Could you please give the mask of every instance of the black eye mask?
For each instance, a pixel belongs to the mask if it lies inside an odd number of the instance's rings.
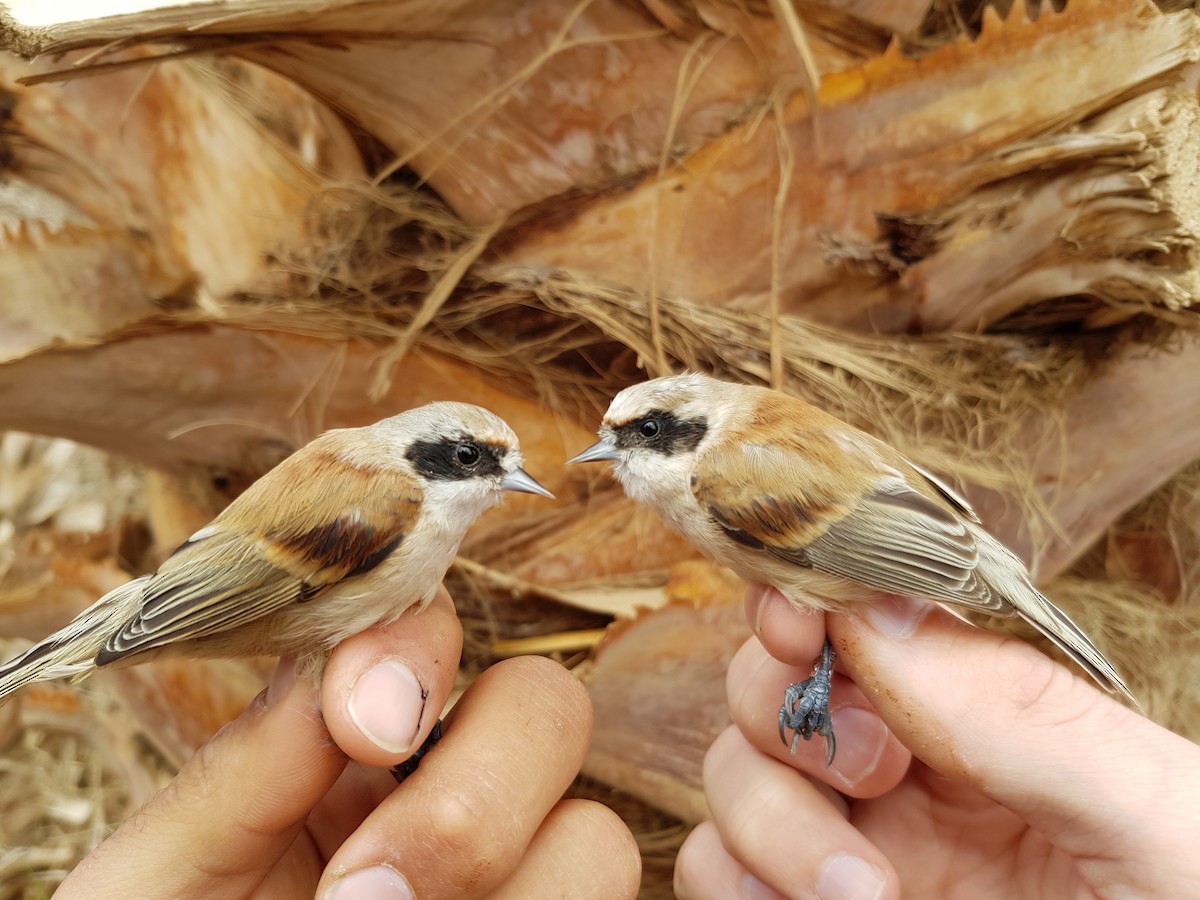
[[[469,478],[498,476],[503,474],[502,461],[507,451],[506,447],[493,445],[467,438],[457,438],[438,441],[416,441],[408,449],[406,457],[422,475],[432,479],[447,480],[464,480]]]
[[[671,455],[695,450],[707,432],[708,426],[706,418],[683,419],[668,411],[656,410],[613,429],[615,438],[615,446],[619,449],[647,449]]]

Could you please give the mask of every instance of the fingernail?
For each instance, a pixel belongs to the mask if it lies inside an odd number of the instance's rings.
[[[742,880],[739,895],[743,900],[786,900],[783,895],[752,875],[747,873]]]
[[[846,707],[834,712],[834,730],[838,738],[837,751],[833,768],[838,777],[848,786],[853,786],[863,781],[875,771],[887,746],[888,729],[877,715],[870,711],[854,707]]]
[[[387,865],[377,865],[372,867],[356,871],[339,879],[323,893],[322,900],[386,900],[413,900],[415,894],[401,874]]]
[[[900,595],[890,595],[867,605],[865,616],[866,620],[877,632],[892,637],[905,637],[909,636],[933,605],[921,599]]]
[[[410,668],[397,660],[383,660],[362,674],[352,688],[348,703],[349,716],[366,738],[389,753],[402,753],[411,749],[415,741],[425,704],[426,693]]]
[[[819,871],[816,883],[816,896],[821,900],[875,900],[881,896],[886,885],[886,875],[862,859],[846,854],[839,854],[827,859]]]
[[[268,687],[265,703],[268,708],[275,706],[288,694],[295,681],[295,659],[290,657],[282,657],[279,661]]]

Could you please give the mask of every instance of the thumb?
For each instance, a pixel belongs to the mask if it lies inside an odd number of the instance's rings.
[[[1112,855],[1145,867],[1169,853],[1174,863],[1194,855],[1183,839],[1196,831],[1197,813],[1184,798],[1200,796],[1200,749],[1130,710],[1021,641],[965,625],[919,600],[891,598],[871,604],[862,615],[830,615],[827,626],[845,667],[898,738],[925,764],[953,781],[968,784],[1018,815],[1055,845],[1080,860]]]
[[[55,894],[61,898],[249,896],[288,851],[312,808],[333,784],[346,764],[346,758],[330,740],[319,715],[315,684],[292,678],[291,663],[283,662],[271,686],[242,715],[219,731],[139,813],[129,819],[71,873]]]

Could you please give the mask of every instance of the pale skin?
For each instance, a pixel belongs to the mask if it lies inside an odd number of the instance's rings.
[[[1062,666],[1021,642],[972,628],[917,600],[888,601],[849,616],[800,612],[773,589],[751,585],[746,608],[756,633],[732,661],[726,682],[733,724],[717,739],[705,759],[704,786],[713,817],[690,834],[677,859],[674,888],[681,898],[848,898],[1200,897],[1200,748],[1125,708]],[[807,675],[826,629],[840,656],[832,703],[838,750],[832,768],[825,769],[825,749],[818,737],[791,756],[779,738],[775,711],[785,685]]]
[[[675,886],[679,897],[900,897],[1050,897],[1199,896],[1200,749],[1133,714],[1024,644],[971,628],[911,602],[884,605],[864,619],[799,612],[774,591],[750,590],[746,609],[757,632],[729,667],[729,704],[735,723],[715,743],[706,760],[705,786],[714,819],[696,828],[679,854]],[[395,896],[442,897],[633,897],[639,866],[631,836],[611,812],[595,804],[557,799],[581,763],[591,720],[586,698],[566,672],[542,660],[518,660],[497,666],[475,684],[447,724],[447,736],[414,776],[397,789],[386,772],[347,762],[347,755],[372,765],[391,766],[411,751],[382,748],[346,713],[356,680],[381,660],[400,661],[430,692],[400,723],[418,747],[451,689],[461,634],[444,591],[425,614],[348,639],[333,656],[321,689],[292,679],[285,665],[267,693],[199,753],[172,784],[78,867],[55,896],[67,898],[142,895],[308,897],[340,885],[366,897],[359,875],[383,874]],[[780,741],[774,711],[783,686],[805,673],[827,627],[842,656],[833,703],[840,750],[829,770],[818,738],[790,757]]]
[[[444,737],[401,786],[385,769],[409,757],[430,732],[453,686],[463,636],[449,597],[442,589],[428,609],[347,639],[334,651],[320,685],[296,676],[284,661],[269,689],[193,757],[170,784],[78,866],[55,895],[62,899],[141,896],[292,898],[536,898],[540,897],[629,898],[636,896],[641,864],[631,833],[610,809],[588,800],[560,799],[582,764],[591,733],[591,708],[585,691],[567,671],[546,659],[524,658],[501,662],[479,677],[446,719]]]

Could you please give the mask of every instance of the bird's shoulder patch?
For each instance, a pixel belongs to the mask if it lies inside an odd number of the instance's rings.
[[[281,498],[281,505],[291,505],[293,514],[278,515],[279,525],[260,535],[265,557],[313,586],[329,584],[372,570],[398,548],[415,526],[420,514],[423,493],[415,479],[405,471],[355,465],[334,454],[319,454],[313,461],[307,484],[297,485]]]
[[[824,460],[786,444],[743,440],[726,442],[703,454],[693,473],[692,488],[695,498],[723,531],[739,543],[758,549],[803,547],[823,533],[835,522],[846,515],[850,508]]]
[[[172,556],[147,580],[142,608],[110,638],[95,659],[100,666],[176,641],[200,638],[258,619],[292,603],[315,601],[337,583],[377,567],[411,535],[420,515],[422,494],[417,478],[403,469],[365,466],[345,459],[329,433],[270,471]]]

